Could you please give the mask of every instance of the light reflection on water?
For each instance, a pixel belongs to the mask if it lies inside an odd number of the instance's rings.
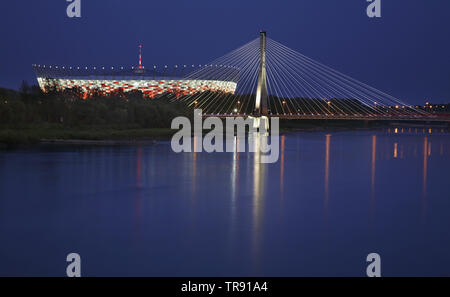
[[[370,217],[371,221],[372,221],[374,217],[375,199],[376,198],[375,193],[376,170],[376,158],[377,150],[376,152],[377,142],[377,135],[372,135],[372,139],[371,158],[371,186],[370,207]]]
[[[24,151],[3,152],[0,156],[0,235],[4,244],[0,246],[0,275],[61,275],[65,270],[65,255],[73,250],[80,253],[86,266],[85,275],[164,275],[175,276],[216,275],[259,275],[288,276],[311,275],[364,275],[365,257],[369,252],[379,252],[386,266],[384,275],[450,275],[448,250],[450,246],[449,215],[450,208],[448,174],[450,162],[450,137],[443,131],[430,131],[426,129],[407,128],[373,132],[319,132],[291,133],[280,136],[280,160],[274,164],[262,164],[260,154],[234,152],[213,154],[193,153],[176,154],[171,152],[169,143],[163,142],[155,146],[135,147],[49,147]],[[244,140],[234,137],[234,147]],[[261,145],[261,138],[256,138],[255,148]],[[193,139],[194,146],[200,140]]]
[[[326,214],[328,211],[329,189],[329,177],[330,157],[330,141],[331,135],[326,133],[325,137],[326,141],[325,142],[325,172],[324,177],[325,175],[324,182],[325,204]]]
[[[423,160],[423,173],[422,198],[423,202],[422,209],[422,220],[426,220],[427,208],[427,187],[428,167],[428,159],[431,155],[431,143],[428,142],[428,139],[426,135],[424,138]]]

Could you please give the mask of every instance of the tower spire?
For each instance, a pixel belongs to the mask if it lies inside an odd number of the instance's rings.
[[[143,48],[142,44],[139,44],[139,63],[138,68],[141,69],[143,68],[142,63],[142,48]]]

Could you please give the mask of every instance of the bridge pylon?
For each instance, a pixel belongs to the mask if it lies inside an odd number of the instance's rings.
[[[260,59],[259,74],[256,94],[255,111],[256,115],[264,116],[268,116],[268,97],[267,84],[266,61],[266,32],[261,30],[260,33]]]

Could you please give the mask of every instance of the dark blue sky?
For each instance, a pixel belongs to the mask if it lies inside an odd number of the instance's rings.
[[[21,1],[2,1],[0,24],[0,87],[18,88],[23,79],[36,83],[31,64],[87,66],[132,66],[136,64],[137,46],[141,41],[144,45],[144,65],[183,64],[206,63],[257,37],[260,27],[267,31],[269,37],[314,59],[371,85],[409,103],[421,103],[427,100],[435,102],[450,102],[450,0],[382,0],[382,19],[369,19],[365,12],[367,4],[366,0],[260,0],[256,1],[250,0],[178,0],[164,1],[142,0],[82,0],[82,19],[71,19],[66,16],[66,8],[68,4],[65,0]]]

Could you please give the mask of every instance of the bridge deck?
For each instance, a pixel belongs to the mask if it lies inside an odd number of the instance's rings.
[[[281,119],[296,120],[347,120],[370,121],[410,121],[433,122],[450,122],[450,117],[440,116],[382,116],[384,117],[376,116],[365,116],[359,115],[351,116],[347,115],[343,116],[333,115],[335,116],[319,115],[294,115],[296,114],[288,115],[284,114],[282,115],[269,115],[266,117],[277,117]],[[220,118],[235,117],[243,117],[245,118],[250,116],[255,117],[257,115],[241,114],[236,114],[203,114],[203,117],[216,117]]]

